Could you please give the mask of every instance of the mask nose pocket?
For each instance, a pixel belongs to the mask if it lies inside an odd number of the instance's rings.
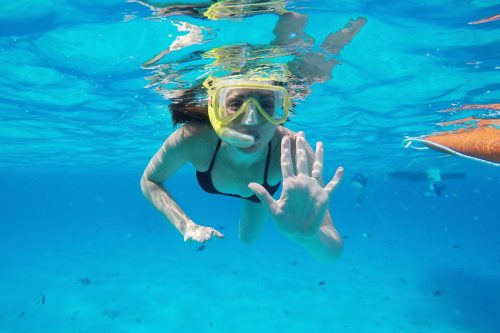
[[[252,125],[260,123],[259,122],[259,112],[258,108],[253,101],[250,101],[246,107],[244,111],[244,115],[242,120],[242,124],[248,125]]]

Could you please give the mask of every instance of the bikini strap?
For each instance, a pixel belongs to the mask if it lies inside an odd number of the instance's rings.
[[[217,144],[216,149],[213,155],[209,168],[206,172],[210,173],[212,169],[215,162],[216,156],[219,149],[221,145],[222,140],[220,139],[219,139]]]

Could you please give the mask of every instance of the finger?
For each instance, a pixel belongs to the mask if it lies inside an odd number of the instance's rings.
[[[208,241],[212,238],[214,229],[213,229],[209,227],[203,227],[203,228],[202,232],[200,229],[200,233],[196,235],[193,239],[199,242],[204,243]]]
[[[281,144],[281,164],[282,176],[283,180],[288,177],[290,177],[294,175],[293,166],[291,158],[290,147],[290,137],[285,135],[282,139]]]
[[[213,233],[216,237],[220,239],[224,239],[225,236],[221,233],[218,231],[214,229],[213,232]]]
[[[268,210],[271,210],[273,205],[275,201],[265,188],[261,185],[257,183],[250,183],[248,186],[262,202],[266,206]]]
[[[309,176],[308,164],[307,155],[307,144],[305,139],[303,135],[298,135],[296,141],[296,156],[297,174],[300,174]]]
[[[324,151],[323,144],[322,142],[317,142],[316,145],[315,159],[312,167],[311,176],[316,179],[320,180],[322,176],[323,170]]]
[[[334,189],[336,188],[340,181],[342,177],[344,169],[341,167],[337,168],[337,169],[335,174],[331,181],[326,185],[324,189],[325,191],[330,196]]]

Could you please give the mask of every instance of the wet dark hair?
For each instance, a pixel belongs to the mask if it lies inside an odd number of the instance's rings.
[[[208,102],[205,88],[200,83],[186,90],[179,96],[173,98],[169,107],[171,114],[173,125],[175,126],[189,122],[209,123],[208,110]]]

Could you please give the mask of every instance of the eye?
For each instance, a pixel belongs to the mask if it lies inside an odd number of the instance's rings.
[[[243,100],[239,98],[232,98],[227,101],[226,105],[228,109],[235,112],[236,111],[240,108],[243,103]]]
[[[259,102],[263,109],[267,111],[273,111],[275,106],[274,103],[274,99],[272,98],[264,98],[259,101]]]

